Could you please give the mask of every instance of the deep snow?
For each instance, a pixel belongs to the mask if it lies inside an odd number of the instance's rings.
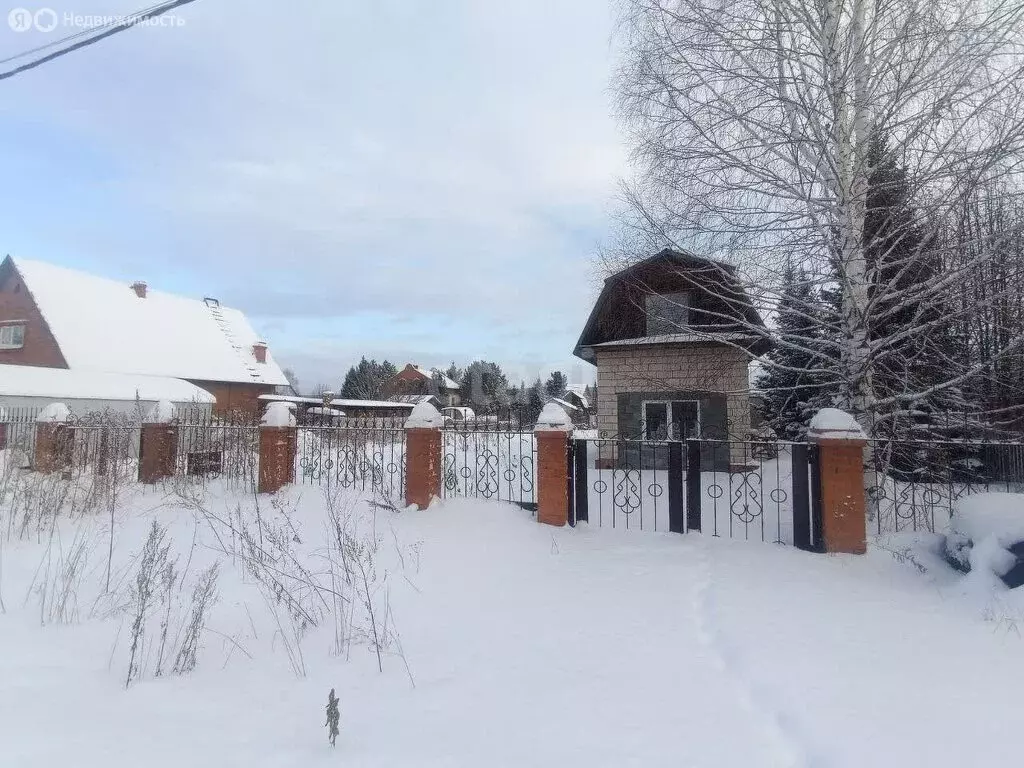
[[[37,595],[28,590],[45,550],[36,535],[8,540],[4,521],[0,673],[0,740],[6,765],[120,768],[130,766],[743,766],[982,765],[1015,753],[1020,722],[1014,681],[1024,673],[1024,646],[1015,628],[1017,612],[1003,595],[965,597],[951,572],[920,573],[907,557],[923,560],[922,539],[889,538],[866,557],[813,555],[780,545],[638,531],[542,528],[519,508],[501,503],[451,500],[421,512],[394,512],[359,503],[358,519],[382,541],[378,562],[415,688],[393,647],[384,657],[382,674],[367,643],[356,643],[348,659],[331,654],[333,632],[327,620],[303,641],[307,677],[294,676],[265,601],[211,527],[162,492],[130,487],[117,516],[114,592],[129,581],[151,519],[169,522],[176,549],[193,574],[216,558],[222,562],[221,597],[213,612],[194,674],[144,679],[124,690],[127,620],[116,615],[117,599],[100,599],[106,562],[106,520],[102,511],[55,528],[66,551],[75,533],[89,531],[95,544],[79,594],[77,622],[41,626]],[[296,550],[313,569],[323,542],[324,502],[319,489],[301,486],[282,495],[285,509],[294,504]],[[323,728],[327,692],[333,686],[341,699],[341,735],[332,751]],[[251,498],[228,496],[211,487],[203,504],[223,517],[238,507],[251,516]],[[278,514],[264,498],[262,515]]]

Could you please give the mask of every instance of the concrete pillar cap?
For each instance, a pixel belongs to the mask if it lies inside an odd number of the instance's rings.
[[[145,423],[150,424],[166,424],[171,422],[174,418],[174,405],[168,400],[160,400],[153,405],[148,411],[145,417]]]
[[[808,437],[812,442],[837,441],[866,442],[866,434],[851,414],[836,408],[823,408],[818,411],[812,419],[809,425]]]
[[[534,431],[539,432],[552,431],[571,432],[574,427],[571,418],[562,406],[554,402],[548,402],[543,408],[538,418]]]
[[[60,402],[56,402],[48,405],[37,415],[36,422],[41,423],[67,423],[70,419],[70,410],[66,404]]]
[[[419,428],[444,428],[444,418],[440,412],[430,402],[419,402],[412,410],[404,425],[404,429]]]
[[[265,412],[261,420],[261,425],[265,427],[296,427],[296,422],[295,417],[288,403],[282,402],[271,402],[267,407]]]

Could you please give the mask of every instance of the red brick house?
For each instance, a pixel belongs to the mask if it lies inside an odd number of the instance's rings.
[[[382,386],[382,396],[386,399],[393,399],[405,396],[436,396],[442,407],[457,406],[461,405],[461,396],[459,384],[447,376],[442,375],[435,377],[432,371],[410,363]]]
[[[76,370],[172,377],[188,381],[216,396],[216,410],[242,409],[254,411],[260,407],[257,398],[287,384],[284,374],[242,312],[221,305],[214,298],[199,300],[151,290],[142,282],[126,284],[55,265],[7,256],[0,264],[0,364],[26,365]]]

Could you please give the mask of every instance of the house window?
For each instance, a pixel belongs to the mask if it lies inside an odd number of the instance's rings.
[[[699,412],[699,403],[695,401],[646,401],[643,405],[643,434],[646,439],[657,440],[683,440],[699,436],[700,429]]]
[[[686,292],[663,294],[653,294],[645,296],[645,308],[647,332],[648,336],[678,333],[684,330],[689,324],[691,294]]]
[[[7,325],[5,326],[0,326],[0,349],[18,349],[23,347],[24,343],[24,335],[25,325]]]

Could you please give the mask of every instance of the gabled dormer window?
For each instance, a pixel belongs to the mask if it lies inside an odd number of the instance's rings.
[[[690,292],[679,292],[663,294],[650,294],[645,297],[646,335],[651,336],[679,333],[685,330],[689,323],[691,296]]]

